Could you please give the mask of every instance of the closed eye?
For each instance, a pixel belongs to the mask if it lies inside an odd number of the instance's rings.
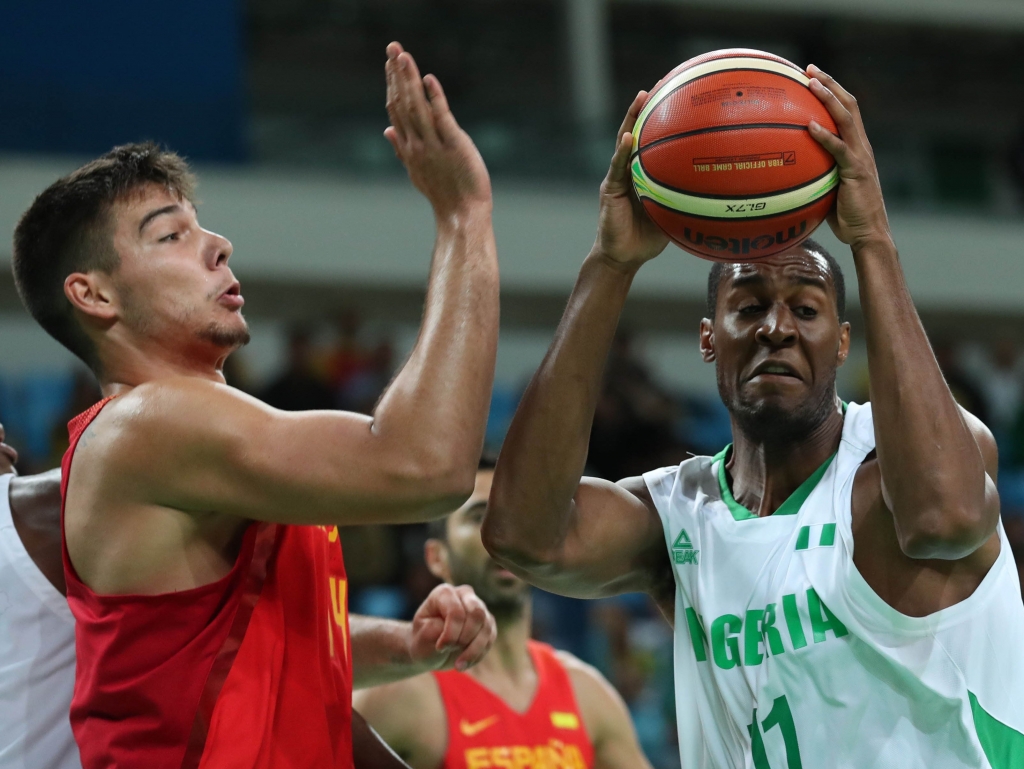
[[[755,304],[750,305],[746,305],[739,308],[739,313],[743,315],[751,315],[756,314],[764,310],[763,305]]]
[[[807,306],[800,306],[795,309],[795,312],[803,318],[812,318],[817,316],[818,312],[815,308]]]

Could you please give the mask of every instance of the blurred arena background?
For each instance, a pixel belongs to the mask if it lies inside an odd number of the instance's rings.
[[[19,214],[50,181],[117,143],[153,138],[191,158],[200,173],[201,221],[234,241],[232,264],[243,285],[254,342],[230,360],[230,382],[282,408],[370,408],[415,339],[433,234],[429,207],[408,182],[384,138],[384,45],[396,38],[443,82],[456,115],[478,144],[492,173],[502,281],[502,333],[487,444],[497,450],[522,388],[544,352],[595,228],[597,187],[610,154],[613,132],[634,94],[692,55],[733,45],[766,49],[804,65],[815,62],[855,93],[862,105],[908,280],[950,385],[961,403],[991,425],[1001,447],[1000,489],[1006,526],[1021,548],[1024,539],[1024,3],[1006,0],[489,0],[185,0],[173,6],[117,1],[0,3],[0,411],[9,439],[21,452],[22,473],[56,466],[67,442],[64,423],[97,397],[91,377],[23,312],[10,275],[10,235]],[[614,479],[681,460],[687,452],[716,453],[730,438],[726,414],[717,397],[713,368],[702,363],[696,346],[708,265],[672,248],[639,274],[607,375],[591,442],[590,472]],[[630,704],[645,750],[658,768],[675,766],[670,630],[643,598],[584,603],[539,595],[537,634],[599,666]],[[358,528],[344,533],[354,612],[405,617],[434,584],[421,558],[424,529]],[[840,392],[846,399],[866,400],[867,374],[851,275],[855,353],[841,371]],[[853,273],[848,253],[823,227],[818,236]]]

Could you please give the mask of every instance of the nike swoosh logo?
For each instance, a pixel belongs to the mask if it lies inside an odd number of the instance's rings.
[[[464,736],[471,737],[481,732],[491,726],[500,719],[496,714],[492,716],[473,723],[468,722],[463,718],[460,722],[460,731]]]

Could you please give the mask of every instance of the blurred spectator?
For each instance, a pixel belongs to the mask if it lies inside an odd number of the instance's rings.
[[[359,341],[359,333],[362,324],[360,318],[354,311],[349,310],[340,314],[336,320],[337,338],[327,357],[326,370],[330,385],[338,391],[343,391],[352,379],[362,372],[367,365],[370,354]]]
[[[288,344],[288,361],[286,370],[272,382],[259,397],[268,404],[279,409],[295,411],[333,408],[335,404],[332,390],[316,373],[314,368],[310,332],[304,328],[295,328],[289,333]]]
[[[393,372],[393,347],[389,341],[383,341],[374,348],[364,360],[364,364],[357,369],[352,370],[348,378],[337,388],[337,404],[339,408],[366,414],[370,413],[391,379]]]
[[[1016,418],[1021,406],[1022,384],[1022,375],[1021,362],[1016,343],[1010,339],[1005,338],[994,341],[988,359],[983,359],[977,371],[978,380],[989,406],[992,427],[1000,431],[1008,430]]]
[[[591,472],[606,479],[616,480],[680,461],[685,455],[685,449],[675,435],[673,427],[680,410],[675,400],[657,384],[647,365],[633,351],[631,334],[621,330],[616,336],[607,364],[602,390],[597,404],[589,446],[588,463]]]

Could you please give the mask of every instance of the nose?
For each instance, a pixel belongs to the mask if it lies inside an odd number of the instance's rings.
[[[797,334],[797,325],[791,309],[784,303],[775,303],[765,316],[763,322],[757,330],[756,337],[757,341],[763,345],[775,348],[787,347],[792,345],[796,342]]]
[[[233,252],[233,245],[228,239],[216,233],[206,231],[210,241],[207,246],[208,257],[211,269],[226,266],[230,257]]]

